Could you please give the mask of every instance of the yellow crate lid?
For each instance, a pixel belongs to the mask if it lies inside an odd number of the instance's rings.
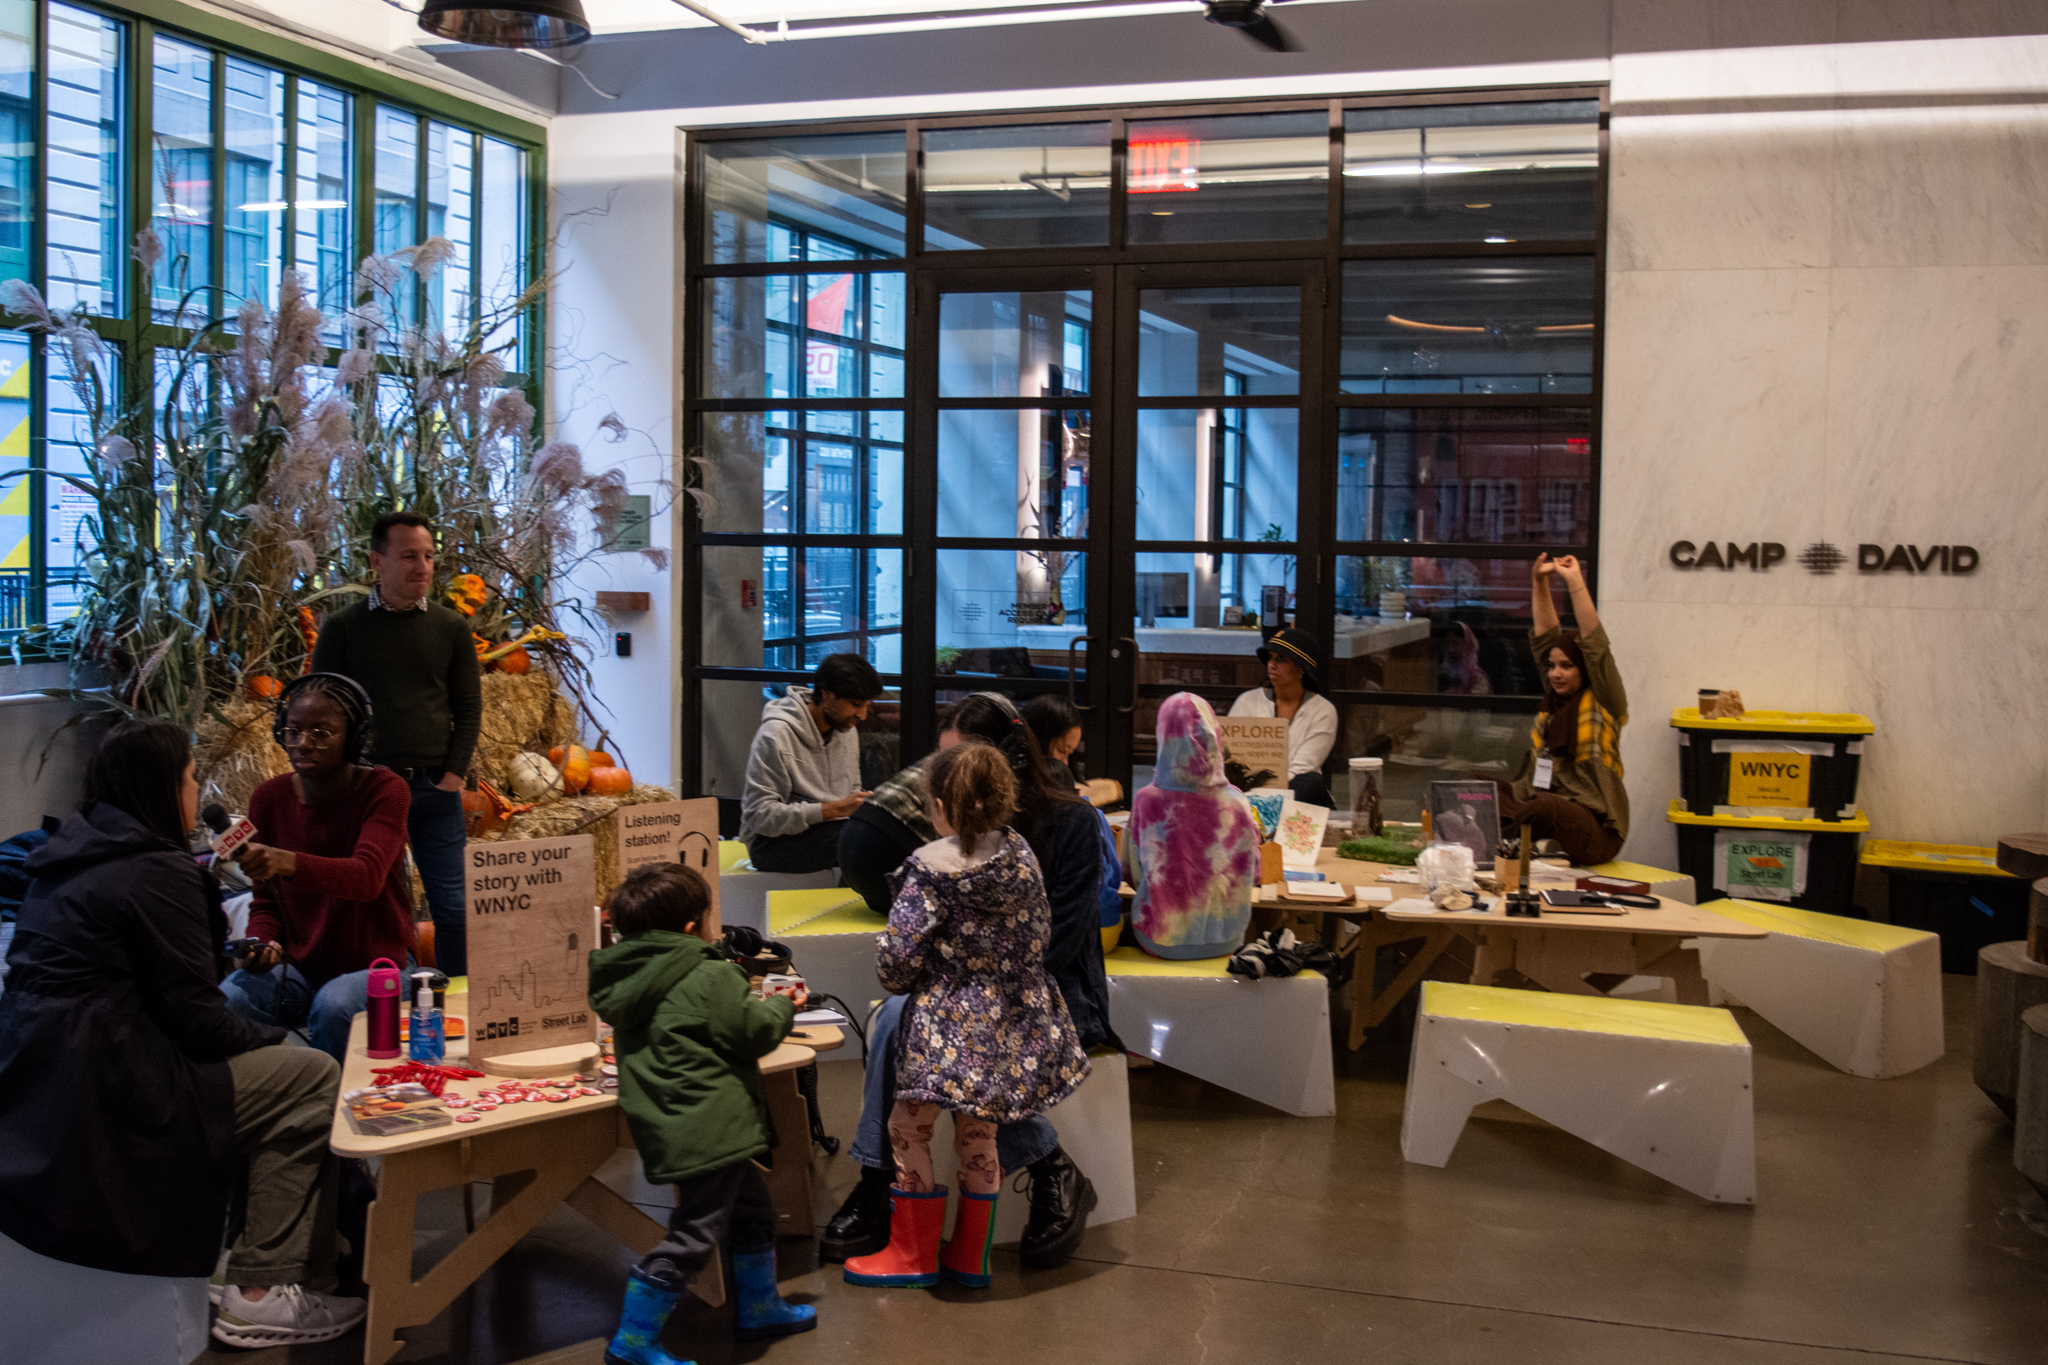
[[[1667,821],[1676,824],[1729,828],[1798,831],[1826,834],[1868,833],[1870,826],[1867,817],[1859,810],[1853,818],[1839,821],[1826,821],[1815,819],[1786,819],[1771,817],[1706,816],[1691,813],[1682,799],[1674,799],[1667,813]]]
[[[1702,719],[1697,706],[1673,710],[1671,724],[1675,728],[1745,732],[1784,732],[1802,734],[1832,734],[1865,735],[1874,733],[1874,723],[1867,717],[1849,713],[1813,713],[1770,711],[1749,711],[1738,719]]]
[[[1858,862],[1873,866],[1964,875],[1979,875],[2013,878],[2011,874],[1997,867],[1995,848],[1888,840],[1871,840],[1862,846]]]

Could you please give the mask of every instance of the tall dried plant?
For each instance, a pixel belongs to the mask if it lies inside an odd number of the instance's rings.
[[[277,310],[251,299],[231,319],[193,316],[199,290],[187,290],[175,311],[191,338],[177,350],[158,348],[154,391],[117,402],[108,379],[117,359],[81,310],[55,315],[25,282],[0,284],[0,303],[46,335],[91,436],[82,474],[52,472],[92,500],[78,533],[85,585],[77,615],[47,635],[74,660],[72,696],[193,726],[263,678],[289,678],[307,665],[301,616],[320,617],[369,589],[368,530],[378,515],[403,508],[423,512],[440,530],[435,597],[461,572],[481,575],[492,593],[474,628],[493,641],[537,628],[570,637],[527,646],[597,728],[587,664],[576,652],[578,629],[603,630],[602,620],[564,590],[576,569],[615,538],[628,497],[620,471],[588,472],[575,445],[546,439],[526,394],[505,382],[518,322],[545,297],[550,281],[540,279],[455,332],[407,319],[416,281],[433,277],[455,252],[446,238],[363,260],[341,332],[351,343],[327,369],[328,323],[294,272],[282,276]],[[153,275],[163,254],[159,238],[142,232],[134,254]],[[617,440],[625,427],[612,416],[600,425]],[[665,568],[665,551],[642,552]]]

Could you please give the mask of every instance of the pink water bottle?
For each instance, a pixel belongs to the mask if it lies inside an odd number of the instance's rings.
[[[367,994],[367,1055],[372,1058],[391,1059],[401,1056],[399,1028],[401,972],[397,965],[388,959],[381,958],[372,963],[368,973]]]

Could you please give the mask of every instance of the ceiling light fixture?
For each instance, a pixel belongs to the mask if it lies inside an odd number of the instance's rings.
[[[513,49],[558,48],[581,44],[591,36],[591,28],[579,0],[427,0],[418,17],[419,27],[427,33],[456,42]]]

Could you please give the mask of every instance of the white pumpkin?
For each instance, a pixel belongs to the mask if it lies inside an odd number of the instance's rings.
[[[511,789],[522,801],[541,802],[559,798],[564,791],[561,773],[544,753],[522,752],[514,756],[509,766],[508,779]]]

